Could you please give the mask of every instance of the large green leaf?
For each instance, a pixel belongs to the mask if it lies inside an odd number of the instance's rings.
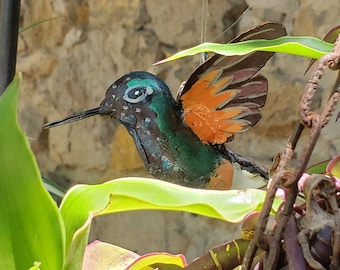
[[[227,56],[238,55],[243,55],[257,51],[263,51],[283,53],[307,57],[317,59],[332,51],[334,45],[313,37],[303,36],[286,36],[271,40],[253,40],[227,44],[205,43],[199,45],[179,52],[167,58],[156,63],[159,64],[175,60],[184,57],[206,52],[212,52],[218,54]]]
[[[17,108],[18,88],[22,77],[19,74],[0,98],[0,113],[1,117],[0,126],[0,227],[0,259],[1,269],[29,269],[37,261],[36,268],[40,264],[40,269],[57,270],[62,269],[64,257],[64,243],[65,239],[62,221],[56,205],[43,186],[37,164],[28,142],[23,132],[20,128],[17,121]]]
[[[239,222],[249,212],[261,209],[265,195],[265,191],[254,189],[221,191],[196,189],[184,187],[159,180],[142,178],[123,178],[96,185],[77,185],[70,189],[65,196],[61,206],[61,212],[65,222],[66,232],[67,267],[70,269],[80,269],[80,265],[87,241],[91,220],[95,216],[126,211],[137,210],[171,210],[184,211],[198,214],[231,222]],[[280,202],[277,200],[274,208],[276,209]]]

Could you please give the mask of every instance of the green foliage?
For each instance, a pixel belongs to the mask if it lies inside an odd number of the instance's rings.
[[[318,59],[328,53],[331,52],[334,45],[313,37],[305,36],[307,37],[289,36],[286,36],[271,40],[253,40],[227,44],[205,43],[199,45],[179,52],[163,60],[156,63],[155,65],[171,61],[184,57],[206,52],[211,52],[226,56],[239,55],[244,55],[252,52],[259,51],[276,52],[290,54]]]
[[[321,162],[313,165],[306,170],[306,173],[311,174],[324,174],[326,173],[327,163],[328,165],[329,161],[323,161],[325,162]]]
[[[0,114],[2,117],[0,124],[0,196],[0,260],[2,269],[27,269],[33,266],[36,261],[41,263],[40,269],[57,270],[61,269],[63,264],[65,240],[64,233],[64,229],[61,217],[56,205],[42,184],[38,167],[34,155],[30,149],[29,144],[23,132],[20,128],[17,121],[17,105],[18,89],[21,79],[21,75],[15,77],[13,81],[5,92],[0,98]]]
[[[262,203],[264,200],[265,192],[257,189],[220,191],[195,189],[184,187],[159,180],[134,177],[119,179],[96,185],[78,185],[73,187],[66,195],[61,206],[61,212],[63,216],[66,228],[66,245],[69,258],[67,263],[72,263],[74,257],[84,253],[79,250],[84,251],[92,218],[101,215],[126,211],[139,210],[169,210],[184,211],[198,214],[231,222],[239,222],[249,212],[261,209]],[[276,209],[280,202],[276,200]]]

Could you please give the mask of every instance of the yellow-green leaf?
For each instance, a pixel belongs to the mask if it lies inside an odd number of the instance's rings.
[[[67,266],[71,269],[78,269],[79,266],[73,266],[75,262],[81,261],[88,237],[91,221],[93,217],[106,214],[128,211],[139,210],[163,210],[184,211],[224,220],[230,222],[240,222],[246,214],[252,211],[260,210],[265,197],[265,191],[255,189],[220,191],[189,188],[154,179],[138,178],[123,178],[96,185],[77,185],[70,189],[65,196],[61,206],[61,212],[65,221],[66,231]],[[280,201],[278,198],[273,209],[278,207]]]
[[[61,218],[56,205],[44,187],[42,183],[38,166],[27,139],[25,135],[19,126],[17,119],[17,108],[18,90],[21,79],[21,75],[17,75],[4,93],[0,98],[0,113],[1,117],[0,126],[0,227],[0,259],[1,269],[28,269],[33,266],[33,269],[50,270],[54,269],[58,270],[62,269],[64,257],[64,229]]]
[[[313,37],[305,36],[286,36],[271,40],[253,40],[227,44],[205,43],[199,45],[179,52],[165,59],[155,63],[155,65],[175,60],[184,57],[206,52],[212,52],[218,54],[227,56],[238,55],[243,55],[257,51],[262,51],[283,53],[312,58],[317,59],[332,51],[334,45]]]

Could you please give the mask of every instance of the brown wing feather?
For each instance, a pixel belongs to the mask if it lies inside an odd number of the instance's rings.
[[[229,57],[217,55],[213,56],[201,65],[195,70],[181,89],[178,100],[183,110],[183,120],[195,133],[204,143],[221,144],[231,139],[234,133],[244,132],[260,120],[261,114],[258,108],[262,107],[265,103],[267,92],[267,81],[263,76],[259,75],[255,76],[257,72],[261,69],[273,54],[269,52],[256,52],[251,54],[240,56],[233,56]],[[273,39],[287,34],[282,24],[272,23],[266,23],[242,34],[232,41],[232,42],[254,39]]]

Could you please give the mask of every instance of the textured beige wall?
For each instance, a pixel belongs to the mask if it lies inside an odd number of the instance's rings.
[[[147,175],[130,138],[124,129],[110,118],[94,117],[83,121],[49,130],[41,130],[43,123],[57,119],[72,113],[97,106],[102,99],[108,86],[126,72],[137,70],[146,70],[157,74],[162,77],[174,92],[199,62],[199,57],[193,57],[154,67],[153,63],[177,51],[199,43],[201,24],[201,0],[120,0],[36,1],[22,0],[22,27],[44,19],[61,16],[61,18],[38,26],[21,34],[19,42],[18,69],[24,73],[24,80],[20,95],[20,122],[29,137],[42,172],[66,185],[78,183],[96,183],[126,175]],[[212,246],[228,239],[227,231],[233,233],[237,226],[183,213],[140,212],[119,214],[98,219],[95,223],[91,238],[99,238],[141,252],[160,250],[186,253],[191,258],[200,254]],[[288,55],[276,55],[261,72],[269,79],[269,96],[263,112],[263,119],[258,125],[236,139],[230,146],[239,153],[249,156],[263,165],[270,166],[272,157],[283,149],[296,119],[297,105],[307,79],[303,74],[309,60]],[[340,5],[338,0],[319,1],[307,0],[275,1],[271,0],[237,1],[211,0],[209,4],[207,40],[212,40],[237,18],[249,3],[253,7],[237,26],[217,41],[225,42],[238,32],[268,20],[278,21],[286,25],[289,35],[310,35],[322,37],[329,28],[340,23],[339,17]],[[313,161],[322,161],[340,151],[340,134],[339,125],[332,125],[324,131],[317,146]],[[328,95],[327,91],[319,91],[316,107],[323,103]],[[334,73],[322,82],[324,90],[331,87]]]

